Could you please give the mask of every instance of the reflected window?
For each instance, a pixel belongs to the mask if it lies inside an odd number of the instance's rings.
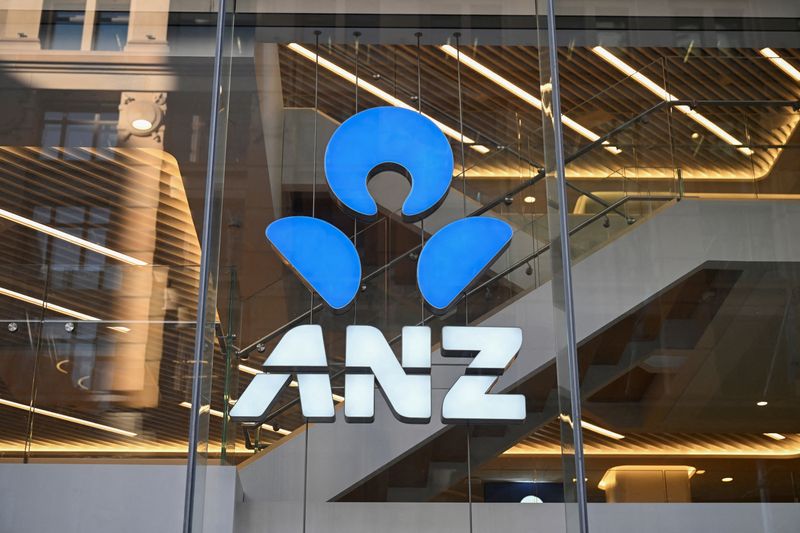
[[[43,11],[39,37],[42,49],[61,50],[80,50],[85,14],[81,11]]]
[[[93,49],[100,51],[122,51],[127,41],[129,14],[126,12],[102,12],[97,15],[95,24]]]
[[[58,239],[39,233],[38,237],[42,256],[42,263],[48,265],[51,272],[50,285],[56,289],[118,289],[118,279],[113,270],[106,267],[106,257]],[[108,228],[111,220],[110,208],[99,206],[86,207],[64,205],[52,207],[41,205],[34,209],[34,220],[48,226],[100,245],[107,245]]]
[[[72,112],[49,111],[44,113],[44,119],[41,146],[47,148],[51,147],[92,148],[104,148],[115,147],[117,143],[118,112]],[[62,155],[63,159],[74,159],[87,160],[91,157],[88,152],[78,151],[72,151]]]

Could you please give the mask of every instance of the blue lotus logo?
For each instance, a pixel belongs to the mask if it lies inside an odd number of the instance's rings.
[[[404,175],[411,182],[411,189],[400,210],[405,221],[412,222],[422,220],[439,207],[449,191],[454,167],[452,150],[445,136],[431,120],[412,110],[393,107],[378,107],[363,111],[351,117],[338,127],[327,145],[324,167],[331,193],[342,210],[355,218],[369,221],[378,217],[378,208],[367,187],[370,178],[381,171],[392,170]],[[433,312],[442,314],[457,303],[460,297],[509,245],[514,231],[506,222],[490,217],[469,217],[452,222],[438,230],[426,243],[417,260],[417,282],[422,296]],[[315,292],[335,311],[346,310],[354,300],[361,284],[362,272],[359,256],[350,238],[337,228],[322,220],[301,215],[276,220],[266,228],[266,237],[277,252],[309,289]]]

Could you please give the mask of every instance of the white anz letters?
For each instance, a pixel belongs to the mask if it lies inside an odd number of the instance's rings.
[[[502,374],[510,365],[518,353],[522,343],[522,329],[495,327],[490,328],[472,327],[455,327],[445,326],[442,331],[442,352],[443,356],[468,357],[474,356],[474,360],[468,366],[464,375],[458,379],[445,396],[442,407],[442,421],[446,423],[483,422],[522,422],[525,418],[525,396],[518,394],[487,394]]]
[[[345,419],[349,422],[372,422],[374,418],[374,384],[376,379],[389,407],[397,419],[407,423],[428,423],[431,418],[431,388],[430,361],[431,333],[429,327],[403,327],[402,332],[402,367],[381,332],[372,326],[348,326],[346,333]]]
[[[243,422],[260,423],[266,416],[280,392],[288,383],[292,373],[296,373],[303,416],[310,421],[319,422],[332,422],[335,418],[331,386],[328,374],[327,362],[321,326],[317,325],[300,325],[288,331],[264,363],[264,374],[256,375],[230,412],[231,418]]]
[[[409,326],[402,329],[402,363],[398,360],[382,333],[372,326],[348,326],[346,331],[345,386],[344,416],[347,422],[373,422],[375,409],[374,402],[376,382],[394,416],[404,423],[428,423],[431,418],[431,332],[429,327]],[[474,357],[462,377],[457,380],[445,396],[442,407],[442,423],[498,423],[521,422],[525,420],[525,397],[519,394],[490,394],[491,389],[519,352],[523,340],[520,328],[484,327],[444,327],[442,331],[442,355],[453,357]],[[256,375],[231,411],[231,418],[241,422],[258,424],[265,420],[281,390],[288,385],[292,374],[296,373],[303,416],[313,422],[333,422],[335,416],[322,332],[319,325],[302,325],[288,331],[264,363],[264,373]]]

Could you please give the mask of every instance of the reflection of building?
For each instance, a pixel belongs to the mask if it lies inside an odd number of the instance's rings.
[[[545,46],[547,31],[524,4],[331,6],[316,14],[307,2],[240,2],[221,39],[219,107],[213,121],[216,7],[178,0],[9,0],[0,10],[0,320],[0,456],[4,462],[97,462],[101,465],[0,464],[0,491],[20,494],[0,504],[0,531],[52,530],[57,519],[26,507],[27,493],[45,485],[56,494],[50,508],[65,528],[95,528],[67,514],[76,485],[108,512],[95,527],[176,530],[183,519],[185,460],[196,446],[200,465],[187,493],[210,531],[494,530],[529,531],[533,522],[554,531],[582,531],[571,518],[587,500],[591,530],[641,530],[640,523],[661,523],[666,530],[793,531],[800,507],[797,351],[797,250],[791,229],[798,223],[797,135],[800,64],[796,7],[778,2],[743,2],[740,7],[688,6],[677,0],[655,7],[612,2],[602,8],[556,0],[562,137],[554,137],[548,117],[554,92]],[[325,180],[324,149],[337,126],[360,110],[387,104],[420,111],[435,121],[450,143],[456,161],[452,186],[440,208],[423,222],[407,223],[397,214],[409,185],[393,171],[378,172],[368,186],[381,212],[376,222],[353,221],[332,199]],[[433,421],[411,426],[397,421],[379,393],[373,424],[350,424],[343,419],[345,328],[352,324],[376,326],[399,356],[401,327],[422,324],[432,327]],[[448,325],[521,327],[524,347],[492,391],[526,395],[526,423],[460,426],[440,423],[441,399],[467,362],[440,354],[441,327]],[[260,424],[235,425],[226,413],[288,330],[306,322],[322,324],[337,412],[334,424],[305,422],[295,375]],[[353,238],[365,276],[353,309],[337,315],[321,304],[264,241],[264,226],[288,214],[322,217]],[[419,246],[451,221],[475,214],[501,218],[515,229],[510,246],[449,313],[435,317],[424,307],[415,283]],[[201,382],[193,381],[198,301],[208,297],[215,336],[204,338]],[[571,249],[573,293],[563,302],[561,255],[551,253],[563,212]],[[584,457],[573,460],[571,399],[581,401]],[[553,138],[565,151],[566,205],[558,207]],[[207,294],[200,294],[203,230],[212,229],[206,253],[213,271]],[[567,335],[560,311],[565,307],[575,316],[574,339]],[[576,464],[584,468],[586,494],[576,495]],[[570,368],[564,355],[572,341],[577,355]],[[193,386],[210,405],[193,406]],[[129,516],[115,510],[121,502],[132,503]],[[190,435],[191,413],[202,415]],[[218,157],[209,169],[209,143]],[[205,467],[204,460],[237,466]]]

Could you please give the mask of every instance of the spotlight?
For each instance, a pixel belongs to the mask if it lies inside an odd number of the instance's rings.
[[[134,119],[131,123],[131,125],[135,130],[140,131],[147,131],[153,128],[153,124],[150,120],[143,118]]]

